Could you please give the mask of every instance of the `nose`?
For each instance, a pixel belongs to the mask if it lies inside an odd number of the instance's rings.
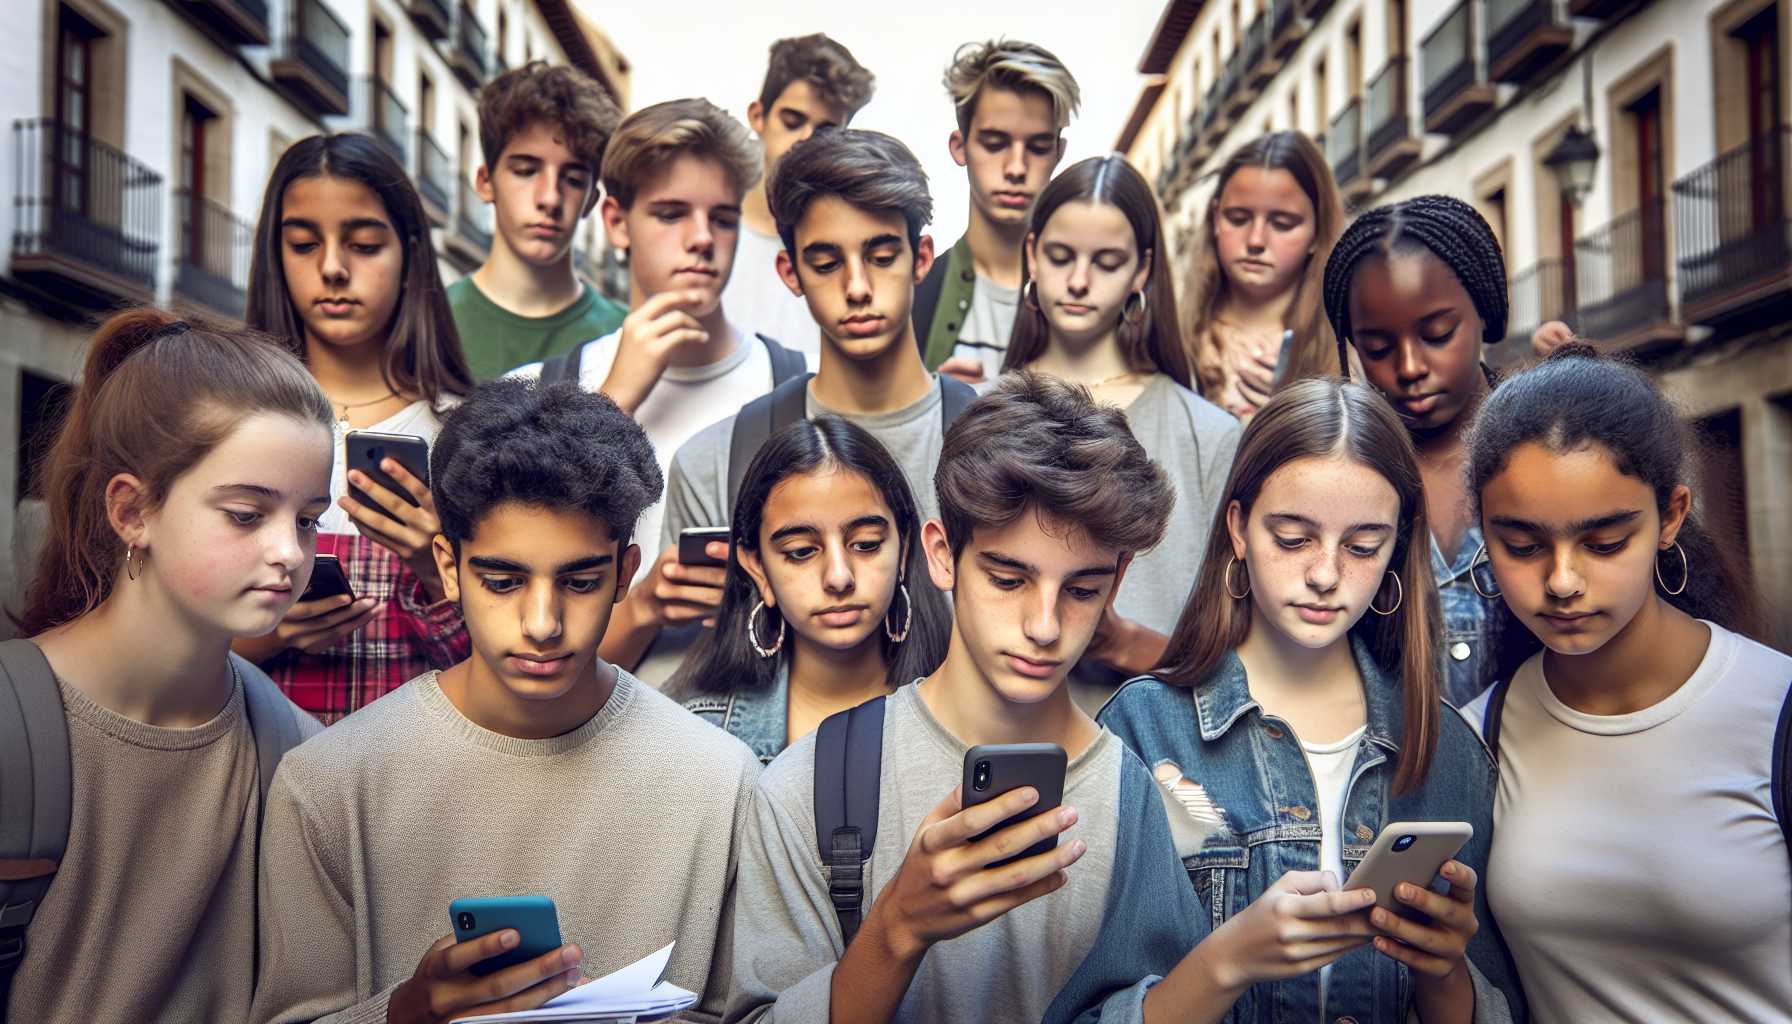
[[[348,278],[347,264],[345,258],[345,248],[339,241],[327,240],[318,248],[321,255],[321,262],[319,266],[320,275],[325,283],[334,287],[346,282]]]
[[[1410,339],[1403,339],[1396,347],[1396,373],[1399,380],[1406,383],[1411,383],[1424,379],[1428,374],[1428,366],[1422,357],[1418,343]]]
[[[524,597],[522,612],[522,627],[524,635],[529,641],[539,646],[544,645],[558,637],[562,630],[561,600],[558,589],[551,581],[543,582],[531,582]]]
[[[850,594],[855,588],[855,580],[845,543],[830,543],[827,547],[824,568],[823,585],[827,592],[834,595]]]
[[[1268,226],[1265,219],[1258,217],[1253,217],[1246,235],[1247,248],[1251,251],[1258,252],[1266,248]]]
[[[1061,633],[1061,626],[1057,606],[1057,594],[1048,587],[1036,587],[1031,601],[1032,605],[1026,612],[1023,628],[1024,635],[1037,647],[1049,648],[1055,645]]]
[[[1328,547],[1320,548],[1316,545],[1317,553],[1308,564],[1305,575],[1305,581],[1310,588],[1321,594],[1329,593],[1337,587],[1342,575],[1342,547]]]
[[[1089,262],[1079,258],[1073,264],[1071,272],[1066,284],[1068,289],[1073,295],[1080,296],[1085,295],[1088,291],[1090,286],[1091,266]]]
[[[306,543],[296,526],[286,526],[273,531],[266,554],[269,564],[281,568],[288,575],[293,575],[312,553],[313,545]]]
[[[1563,547],[1555,552],[1545,582],[1546,591],[1552,598],[1565,601],[1578,595],[1584,588],[1584,578],[1578,570],[1571,548]]]
[[[855,256],[848,258],[845,279],[846,297],[850,306],[862,306],[871,302],[873,291],[868,267],[863,260]]]
[[[1025,182],[1027,174],[1027,155],[1024,143],[1017,142],[1009,148],[1003,169],[1004,175],[1008,182],[1014,184],[1020,184]]]
[[[686,251],[694,254],[707,255],[714,249],[714,235],[713,228],[706,213],[698,212],[690,220],[692,226],[686,241]]]
[[[559,174],[539,173],[535,175],[533,201],[537,211],[544,214],[554,215],[558,213],[562,202],[562,187],[565,183]]]

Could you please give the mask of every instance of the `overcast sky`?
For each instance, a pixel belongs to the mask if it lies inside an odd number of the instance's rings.
[[[935,205],[934,233],[942,250],[958,238],[966,222],[965,172],[951,161],[945,141],[955,125],[940,76],[959,42],[1005,35],[1037,43],[1057,54],[1077,77],[1082,90],[1082,111],[1069,127],[1065,166],[1083,157],[1110,152],[1139,89],[1138,60],[1164,4],[1150,0],[1024,0],[1018,4],[971,0],[871,4],[849,0],[763,0],[757,3],[718,0],[660,3],[644,0],[623,4],[575,0],[611,36],[632,65],[631,106],[635,108],[663,100],[701,94],[742,119],[762,82],[769,45],[778,38],[823,31],[844,43],[877,77],[876,98],[854,119],[854,126],[885,131],[903,140],[918,155],[930,179]]]

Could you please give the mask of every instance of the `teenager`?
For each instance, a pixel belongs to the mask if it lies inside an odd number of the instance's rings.
[[[426,214],[404,171],[374,140],[362,134],[330,134],[301,139],[282,155],[270,176],[257,226],[246,315],[249,327],[271,334],[306,365],[333,405],[336,460],[331,486],[335,505],[320,518],[318,552],[336,555],[358,599],[345,606],[339,597],[295,604],[271,635],[236,643],[237,652],[262,665],[296,703],[328,724],[432,667],[445,667],[466,656],[468,642],[459,612],[446,597],[429,545],[440,526],[431,487],[390,458],[380,466],[406,493],[397,494],[346,463],[345,436],[356,429],[433,440],[440,427],[439,416],[473,385],[442,289]],[[351,485],[369,496],[372,506],[348,496]]]
[[[1406,431],[1376,393],[1362,385],[1312,379],[1293,383],[1273,396],[1244,431],[1195,588],[1188,597],[1161,670],[1123,686],[1098,717],[1149,765],[1203,834],[1177,848],[1216,929],[1201,945],[1207,956],[1232,966],[1222,997],[1236,1021],[1339,1020],[1499,1020],[1520,1002],[1505,950],[1489,918],[1480,880],[1486,876],[1496,771],[1470,725],[1440,701],[1436,597],[1426,553],[1426,511],[1419,467]],[[1401,885],[1395,897],[1431,923],[1364,909],[1360,890],[1338,893],[1340,883],[1390,822],[1467,821],[1475,835],[1442,871],[1448,893]]]
[[[746,747],[600,658],[595,648],[640,556],[630,528],[661,487],[659,471],[645,434],[608,399],[566,384],[551,388],[503,379],[483,385],[449,417],[431,459],[444,523],[432,546],[451,598],[461,604],[475,643],[472,656],[350,716],[286,760],[270,793],[260,901],[262,952],[253,1021],[382,1021],[405,1024],[532,1008],[586,979],[616,971],[675,940],[666,980],[700,994],[707,1013],[718,1009],[728,971],[726,898],[757,762]],[[509,928],[460,944],[442,933],[455,898],[541,892],[554,900],[565,946],[480,978],[469,970],[518,940]]]
[[[705,631],[665,690],[687,708],[745,741],[764,763],[825,719],[934,670],[944,655],[950,620],[945,599],[926,577],[917,505],[900,468],[875,439],[854,424],[834,415],[796,421],[769,439],[752,461],[731,519],[731,554],[715,629]]]
[[[1448,671],[1442,694],[1452,706],[1463,706],[1510,672],[1536,649],[1533,639],[1505,626],[1506,613],[1498,601],[1482,595],[1492,589],[1483,560],[1476,560],[1484,540],[1467,491],[1465,433],[1476,411],[1492,389],[1495,377],[1482,360],[1483,345],[1505,338],[1509,294],[1501,249],[1487,222],[1468,204],[1446,196],[1428,194],[1366,211],[1344,232],[1326,264],[1323,301],[1344,363],[1347,345],[1353,346],[1364,376],[1387,400],[1410,432],[1424,477],[1432,570],[1442,604],[1444,649]]]
[[[520,364],[552,358],[618,328],[627,311],[575,276],[571,261],[578,225],[599,203],[598,176],[608,142],[621,116],[604,87],[575,67],[534,61],[485,83],[478,95],[479,137],[483,162],[474,173],[477,198],[493,207],[494,241],[483,265],[448,288],[448,298],[473,377],[488,380]]]
[[[845,127],[873,97],[876,81],[843,44],[822,33],[779,40],[771,45],[767,70],[758,97],[748,104],[747,121],[763,148],[763,175],[743,200],[737,264],[739,271],[730,277],[722,296],[737,318],[802,353],[812,362],[819,357],[819,334],[801,297],[792,295],[776,271],[776,255],[783,248],[767,198],[767,188],[784,153],[819,129]]]
[[[652,105],[629,116],[616,131],[604,156],[602,216],[613,247],[627,254],[632,311],[619,327],[555,360],[523,366],[515,373],[550,383],[575,378],[585,389],[607,394],[645,429],[664,473],[677,449],[720,414],[738,408],[804,369],[803,358],[724,309],[723,290],[736,265],[742,197],[759,173],[758,156],[743,125],[704,99],[683,99]],[[660,536],[664,506],[656,500],[644,514],[636,533],[651,543]],[[677,562],[675,545],[640,569],[644,577],[656,563]]]
[[[1033,204],[1051,178],[1066,149],[1063,131],[1080,106],[1080,88],[1058,57],[1036,44],[1012,40],[994,40],[961,46],[944,75],[944,85],[954,104],[957,126],[947,142],[954,161],[966,170],[970,196],[967,232],[924,278],[915,300],[916,336],[929,367],[974,384],[998,374],[1018,310],[1023,280],[1022,249]]]
[[[1124,409],[1130,430],[1154,462],[1182,470],[1169,477],[1175,493],[1163,544],[1130,563],[1127,588],[1118,593],[1087,657],[1123,674],[1106,680],[1091,672],[1078,672],[1079,696],[1092,711],[1122,679],[1158,666],[1211,528],[1220,490],[1237,445],[1238,423],[1193,392],[1188,356],[1179,336],[1173,283],[1155,200],[1148,184],[1121,156],[1113,155],[1082,160],[1051,181],[1035,205],[1024,251],[1025,297],[1001,369],[1032,369],[1088,388],[1097,400]]]
[[[1201,393],[1241,420],[1248,420],[1280,382],[1340,373],[1340,364],[1322,306],[1322,280],[1328,256],[1344,225],[1343,207],[1328,163],[1314,141],[1298,131],[1280,131],[1256,138],[1237,149],[1220,168],[1199,236],[1190,282],[1192,294],[1186,332]]]
[[[932,264],[932,240],[922,232],[932,213],[925,175],[909,149],[885,134],[849,129],[822,132],[792,147],[781,161],[769,195],[784,246],[777,263],[788,290],[803,297],[823,340],[817,372],[784,383],[771,394],[697,433],[674,455],[669,473],[661,542],[670,556],[684,528],[726,526],[741,475],[766,436],[791,420],[832,413],[852,421],[872,435],[900,465],[927,518],[934,514],[933,478],[947,421],[972,398],[969,386],[928,373],[915,346],[911,315],[915,286]],[[617,613],[604,652],[619,664],[636,664],[650,643],[654,649],[638,670],[653,683],[668,678],[690,646],[698,620],[713,618],[724,574],[718,569],[683,565],[665,557]],[[711,553],[726,557],[718,542]]]
[[[1723,543],[1703,530],[1688,485],[1694,451],[1679,413],[1644,372],[1572,344],[1559,348],[1547,362],[1509,378],[1483,404],[1468,443],[1468,470],[1492,565],[1492,588],[1545,647],[1472,708],[1500,764],[1490,868],[1503,882],[1489,894],[1540,1020],[1780,1021],[1792,1011],[1792,864],[1788,807],[1792,659],[1741,635],[1760,626],[1754,600]]]
[[[10,871],[0,877],[0,952],[24,956],[0,960],[0,1018],[54,1024],[242,1020],[248,1013],[254,985],[256,858],[266,776],[285,748],[321,729],[253,666],[230,652],[231,639],[272,631],[309,579],[318,518],[329,503],[331,409],[298,361],[265,340],[139,308],[114,315],[95,333],[70,411],[44,464],[49,525],[20,623],[23,638],[0,645],[0,671],[6,678],[0,732],[8,737],[3,832]],[[53,787],[37,773],[62,769],[65,849],[46,872],[31,859],[52,856],[54,812],[34,804]],[[70,974],[82,965],[106,965],[102,978]],[[34,850],[10,849],[19,836],[31,839]],[[51,766],[39,746],[67,762]]]

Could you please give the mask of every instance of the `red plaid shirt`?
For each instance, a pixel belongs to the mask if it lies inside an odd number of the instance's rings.
[[[373,596],[386,602],[384,609],[364,626],[319,655],[288,650],[262,666],[294,703],[327,724],[334,722],[428,670],[446,668],[470,656],[470,641],[458,606],[448,600],[429,605],[417,577],[395,554],[358,534],[319,533],[317,552],[336,554],[357,596]]]

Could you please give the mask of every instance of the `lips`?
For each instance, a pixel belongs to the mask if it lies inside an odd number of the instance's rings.
[[[314,305],[327,316],[341,316],[349,314],[355,306],[359,305],[358,300],[344,297],[328,297],[317,300]]]
[[[1432,411],[1442,398],[1442,392],[1436,392],[1410,398],[1403,398],[1398,403],[1399,409],[1410,416],[1422,416]]]
[[[849,627],[857,624],[862,620],[866,607],[862,605],[829,608],[816,611],[813,616],[824,625],[835,628]]]
[[[857,337],[865,337],[875,335],[883,329],[885,321],[882,316],[854,316],[841,321],[841,326],[847,334]]]
[[[556,656],[526,655],[512,655],[506,658],[507,666],[519,674],[540,677],[547,677],[557,674],[570,660],[570,653]]]
[[[1031,202],[1033,197],[1029,192],[993,192],[993,196],[999,204],[1009,207],[1025,207]]]
[[[1302,620],[1310,624],[1321,625],[1329,624],[1337,619],[1342,612],[1342,608],[1331,606],[1303,605],[1296,605],[1297,612]]]
[[[1011,669],[1017,674],[1033,679],[1046,679],[1056,672],[1061,663],[1056,661],[1040,661],[1007,652],[1005,656]]]
[[[548,223],[530,224],[527,230],[546,236],[557,236],[563,233],[563,229],[559,225]]]
[[[1059,308],[1065,312],[1072,315],[1084,315],[1093,312],[1095,307],[1089,305],[1073,303],[1059,303]]]
[[[711,277],[717,276],[717,272],[714,268],[706,267],[687,267],[675,271],[675,274],[690,274]]]
[[[1586,624],[1599,613],[1595,612],[1578,612],[1558,613],[1539,613],[1539,618],[1558,630],[1569,631],[1577,630]]]

